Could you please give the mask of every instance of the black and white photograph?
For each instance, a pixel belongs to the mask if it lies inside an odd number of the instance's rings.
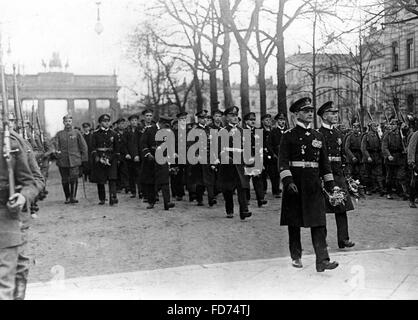
[[[258,318],[256,301],[321,300],[418,300],[418,0],[0,0],[0,300],[107,300],[166,301],[159,313],[164,319],[199,318]]]

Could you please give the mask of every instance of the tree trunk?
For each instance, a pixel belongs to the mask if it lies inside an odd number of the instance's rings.
[[[279,9],[278,13],[276,30],[277,38],[277,90],[277,94],[278,112],[285,114],[287,120],[287,90],[285,74],[285,56],[284,45],[283,24],[284,4],[284,0],[279,0]]]
[[[224,107],[227,108],[233,106],[234,103],[232,95],[232,92],[230,80],[229,66],[230,48],[230,42],[231,44],[230,36],[227,26],[224,25],[224,32],[225,32],[223,48],[222,67],[223,86],[224,100]]]
[[[244,44],[239,44],[240,56],[241,79],[240,90],[241,102],[242,116],[250,112],[249,85],[249,67],[248,60],[247,49]]]
[[[217,83],[216,60],[215,61],[213,60],[217,58],[215,56],[212,60],[211,64],[211,68],[209,72],[210,88],[210,101],[211,107],[210,105],[211,113],[212,113],[218,108],[217,104],[218,100]]]
[[[197,68],[194,68],[193,70],[193,74],[194,78],[193,79],[196,97],[196,111],[199,112],[203,110],[203,99],[201,87],[198,75],[198,71]]]
[[[266,61],[261,57],[259,64],[259,71],[258,80],[260,99],[260,115],[262,116],[266,114],[267,112],[267,103],[266,86],[265,71]]]

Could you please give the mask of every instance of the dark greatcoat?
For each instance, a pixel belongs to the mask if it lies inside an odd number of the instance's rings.
[[[326,200],[327,209],[327,213],[342,213],[348,211],[355,210],[348,190],[348,186],[343,170],[343,165],[342,161],[330,161],[332,173],[334,177],[335,184],[346,192],[347,200],[346,198],[345,206],[339,206],[335,207],[330,205],[331,204]],[[343,160],[344,154],[342,144],[343,144],[344,136],[340,131],[334,128],[330,129],[326,128],[323,125],[319,130],[323,135],[326,143],[327,149],[327,157],[341,157]]]
[[[141,137],[140,142],[141,151],[143,160],[142,164],[141,175],[141,183],[151,185],[160,185],[169,184],[169,167],[168,163],[163,164],[161,165],[157,163],[155,159],[149,159],[146,155],[150,154],[155,157],[155,152],[159,145],[160,145],[164,142],[158,142],[154,139],[157,132],[160,128],[158,124],[146,128]]]
[[[210,128],[207,126],[205,127],[198,125],[194,129],[203,130],[207,138],[207,164],[201,164],[201,163],[190,165],[187,178],[193,185],[198,185],[211,186],[215,185],[215,171],[211,168],[210,161]],[[194,144],[198,139],[196,141],[190,143],[190,145]]]
[[[241,153],[241,164],[233,164],[233,151],[229,151],[219,150],[222,152],[227,152],[230,158],[229,164],[219,164],[219,184],[223,191],[232,191],[239,185],[244,189],[250,189],[249,181],[249,177],[245,175],[244,162],[242,152]],[[225,130],[229,133],[229,148],[235,148],[242,149],[242,141],[243,133],[242,128],[233,126],[229,124],[225,126],[226,127],[220,131]],[[239,131],[241,135],[241,142],[239,146],[233,146],[233,135]],[[221,162],[221,155],[219,155],[219,159]],[[221,144],[220,139],[219,141],[219,147]]]
[[[104,184],[110,180],[118,180],[118,161],[120,154],[119,146],[118,141],[118,136],[116,132],[111,129],[105,130],[100,128],[94,132],[92,138],[92,155],[93,163],[92,170],[91,181],[98,184]],[[100,163],[99,159],[102,157],[107,157],[109,160],[110,166]],[[99,151],[104,148],[109,150],[105,151]]]
[[[321,177],[331,174],[331,169],[326,150],[325,140],[322,134],[310,128],[306,129],[298,125],[297,126],[285,132],[281,140],[279,158],[279,170],[284,186],[280,224],[285,225],[299,227],[309,227],[326,226],[325,201],[321,183]],[[318,162],[318,168],[307,168],[290,166],[291,161],[295,161]],[[286,187],[292,182],[298,187],[298,194],[291,194]]]

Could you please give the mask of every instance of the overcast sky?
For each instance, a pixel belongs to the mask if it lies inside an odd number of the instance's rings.
[[[126,85],[132,87],[138,78],[138,70],[126,59],[125,50],[127,36],[136,24],[144,19],[144,5],[149,1],[139,0],[102,0],[100,7],[101,21],[104,27],[102,35],[97,35],[94,29],[96,23],[97,13],[96,1],[88,0],[0,0],[0,19],[2,31],[4,52],[8,50],[10,41],[11,55],[5,55],[8,72],[12,63],[17,63],[24,66],[24,73],[31,74],[43,71],[41,60],[48,63],[53,51],[59,52],[64,66],[68,58],[69,65],[68,72],[80,74],[111,74],[116,71],[119,83],[122,87]],[[286,33],[286,55],[296,53],[300,44],[303,52],[309,50],[309,44],[310,24],[305,21],[296,23],[294,27]],[[120,97],[122,101],[130,97],[129,93],[122,90]],[[271,76],[275,74],[274,67],[271,65],[268,72]],[[233,80],[238,80],[238,72],[232,72]],[[256,70],[254,63],[251,70]]]

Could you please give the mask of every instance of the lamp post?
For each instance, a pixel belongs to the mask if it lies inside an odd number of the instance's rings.
[[[101,2],[99,0],[97,3],[96,1],[97,9],[97,21],[95,27],[95,32],[99,35],[103,32],[104,28],[103,25],[100,20],[100,6]]]

